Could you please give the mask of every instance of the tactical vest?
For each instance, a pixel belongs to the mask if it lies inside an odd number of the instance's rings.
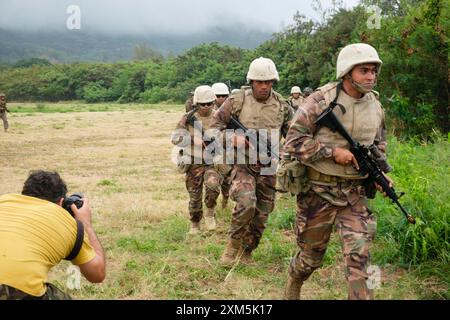
[[[210,128],[213,118],[214,110],[212,110],[210,114],[211,115],[209,115],[205,117],[201,117],[198,111],[195,112],[194,115],[196,119],[200,122],[201,122],[202,126],[204,132],[208,130]],[[192,125],[193,124],[187,124],[188,128],[189,131],[191,135],[194,135],[194,129]]]
[[[283,125],[286,111],[287,113],[289,106],[281,95],[272,90],[270,97],[263,103],[257,101],[254,97],[251,89],[241,89],[230,96],[233,105],[231,113],[238,118],[243,125],[247,128],[256,130],[259,133],[261,129],[267,129],[267,138],[271,139],[272,132],[276,131],[278,134],[279,140],[281,140],[281,129]],[[246,151],[246,159],[248,160],[249,155]]]
[[[367,146],[372,145],[383,120],[383,111],[381,105],[373,92],[366,94],[361,98],[356,99],[348,95],[341,89],[337,102],[345,107],[345,114],[338,106],[333,110],[334,114],[353,138],[361,144]],[[350,179],[363,179],[352,165],[345,166],[335,163],[333,158],[326,158],[310,163],[305,164],[322,173],[333,176],[337,176]],[[349,143],[337,132],[333,133],[329,128],[321,127],[316,133],[314,137],[326,146],[349,149]],[[318,89],[323,94],[324,100],[319,101],[319,105],[322,111],[326,109],[336,96],[336,89],[337,83],[330,83]]]
[[[267,129],[269,133],[273,130],[280,130],[283,124],[284,118],[284,100],[282,96],[274,91],[272,93],[269,99],[264,103],[258,102],[254,97],[251,89],[246,89],[244,90],[240,90],[232,94],[233,102],[232,114],[238,117],[242,124],[249,129]]]
[[[195,117],[198,122],[200,122],[204,133],[210,128],[213,118],[214,111],[212,110],[210,114],[208,116],[204,117],[200,116],[199,112],[197,110],[194,114]],[[196,129],[194,130],[192,123],[187,123],[187,128],[191,136],[194,136],[194,132],[198,130]],[[199,137],[200,138],[204,138],[202,137],[202,133],[199,129],[198,131],[195,135]],[[191,150],[191,154],[194,158],[195,153],[194,152],[194,148],[192,145]],[[201,159],[197,157],[196,157],[199,161]]]
[[[296,111],[298,107],[299,106],[303,103],[305,99],[304,98],[300,96],[300,97],[296,99],[292,97],[291,97],[290,101],[291,101],[292,108],[293,107]]]

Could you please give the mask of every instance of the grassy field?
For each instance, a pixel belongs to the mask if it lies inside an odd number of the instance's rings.
[[[107,255],[107,277],[103,284],[93,285],[82,279],[81,290],[68,290],[66,286],[68,262],[63,262],[51,272],[49,280],[79,299],[282,299],[289,260],[297,250],[293,231],[294,199],[286,195],[278,196],[276,208],[270,219],[261,243],[254,255],[255,263],[247,266],[239,265],[232,269],[219,266],[219,258],[225,246],[230,219],[231,207],[218,210],[218,230],[214,232],[203,232],[198,236],[186,236],[189,226],[187,205],[188,197],[184,184],[184,176],[179,174],[170,160],[171,147],[169,136],[182,114],[183,107],[174,105],[133,105],[31,104],[10,104],[10,131],[6,134],[0,132],[0,194],[20,191],[29,171],[33,169],[57,170],[68,184],[70,192],[83,192],[89,197],[93,210],[93,223]],[[431,263],[408,266],[404,261],[396,263],[395,252],[399,247],[387,237],[379,237],[373,245],[373,263],[381,268],[382,282],[380,288],[375,290],[375,299],[444,299],[449,297],[448,268]],[[302,290],[304,299],[346,299],[347,291],[339,242],[334,234],[322,268],[315,272]],[[386,205],[378,200],[380,206]]]

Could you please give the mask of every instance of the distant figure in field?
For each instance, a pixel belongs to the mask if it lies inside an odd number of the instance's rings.
[[[6,96],[4,93],[0,93],[0,117],[3,121],[4,130],[6,133],[9,126],[6,113],[9,112],[6,105]]]

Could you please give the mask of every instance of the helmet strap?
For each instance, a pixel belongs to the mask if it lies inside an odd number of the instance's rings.
[[[344,77],[348,80],[349,80],[353,87],[359,92],[363,94],[366,94],[372,91],[372,89],[369,90],[365,88],[362,84],[356,81],[352,78],[350,74],[348,74]],[[376,85],[376,81],[375,79],[375,83],[374,87]]]

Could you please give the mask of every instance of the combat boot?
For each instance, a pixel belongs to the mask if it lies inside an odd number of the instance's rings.
[[[227,207],[228,203],[228,199],[230,198],[227,197],[223,197],[222,200],[222,205],[221,203],[222,209],[228,208]]]
[[[216,222],[214,208],[207,208],[206,214],[205,217],[205,221],[207,229],[208,230],[215,230],[216,228]]]
[[[220,262],[223,265],[231,265],[235,260],[240,247],[241,247],[241,241],[230,238],[228,241],[227,245],[224,252],[221,257]]]
[[[288,300],[300,300],[300,295],[301,287],[304,281],[300,278],[296,278],[290,275],[289,275],[287,283],[285,290],[285,298]]]
[[[188,233],[189,235],[193,235],[201,233],[200,232],[200,222],[192,222],[191,225],[191,227]]]
[[[248,265],[253,263],[254,261],[252,258],[252,250],[247,248],[243,246],[242,245],[237,255],[239,258],[240,259],[240,263]]]

